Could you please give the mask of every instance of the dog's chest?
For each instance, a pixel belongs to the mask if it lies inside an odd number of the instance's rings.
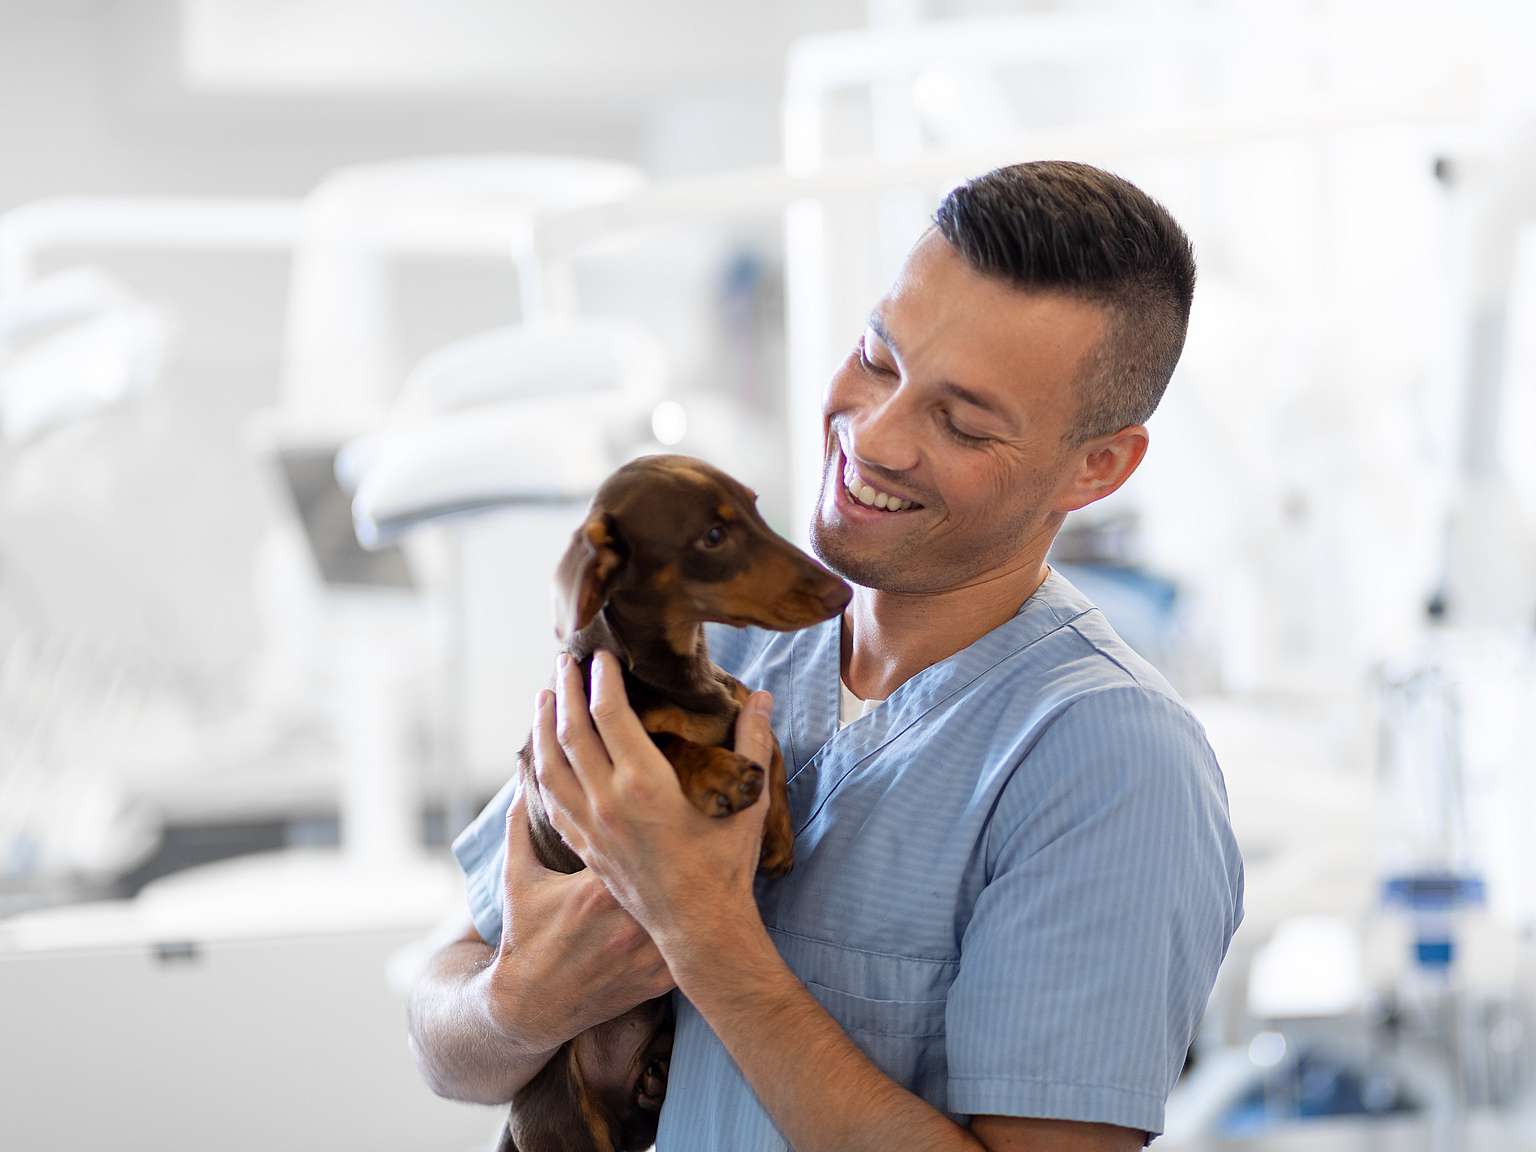
[[[639,716],[646,731],[654,734],[669,733],[698,744],[709,746],[725,746],[734,728],[735,714],[715,715],[696,713],[674,705],[662,705],[645,710]]]
[[[718,687],[718,700],[708,695],[702,697],[707,707],[691,707],[672,699],[659,698],[642,688],[635,691],[636,710],[645,729],[652,734],[668,733],[701,745],[712,746],[728,746],[732,741],[736,716],[750,694],[747,688],[733,678],[722,680]]]

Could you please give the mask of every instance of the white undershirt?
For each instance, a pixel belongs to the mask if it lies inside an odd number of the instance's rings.
[[[854,695],[840,677],[840,708],[839,727],[845,726],[870,711],[884,701],[880,699],[861,699]]]

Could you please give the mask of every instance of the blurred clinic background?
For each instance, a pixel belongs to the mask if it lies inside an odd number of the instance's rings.
[[[404,1002],[413,974],[464,896],[446,844],[508,776],[553,654],[547,591],[556,559],[597,480],[630,455],[667,448],[710,458],[756,486],[772,523],[801,541],[819,470],[818,394],[946,188],[999,163],[1067,157],[1114,169],[1166,203],[1195,240],[1201,273],[1185,357],[1153,425],[1151,457],[1127,490],[1071,519],[1053,559],[1186,694],[1222,759],[1248,868],[1247,911],[1157,1147],[1173,1149],[1536,1149],[1536,782],[1526,727],[1536,702],[1536,12],[1525,2],[975,0],[0,0],[0,1148],[459,1150],[484,1146],[499,1114],[433,1098],[406,1051]]]

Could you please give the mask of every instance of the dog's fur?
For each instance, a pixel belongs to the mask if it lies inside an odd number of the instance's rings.
[[[684,793],[702,813],[724,817],[754,803],[765,785],[764,769],[732,751],[737,716],[750,690],[709,661],[701,624],[711,621],[788,631],[805,627],[840,613],[852,594],[847,585],[769,529],[756,509],[754,492],[702,461],[680,456],[649,456],[625,465],[602,485],[559,566],[556,582],[557,632],[590,689],[591,657],[604,648],[620,657],[629,703],[676,771]],[[505,1152],[622,1152],[648,1148],[655,1138],[666,1083],[673,1025],[669,998],[663,996],[571,1039],[515,1097],[500,1147]],[[765,780],[770,795],[759,870],[780,876],[792,866],[793,840],[782,755],[775,741]],[[570,874],[585,867],[550,824],[535,778],[530,740],[519,757],[533,848],[546,867]]]

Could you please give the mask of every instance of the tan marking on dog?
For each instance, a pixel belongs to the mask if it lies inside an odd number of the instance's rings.
[[[751,690],[740,681],[731,676],[730,681],[732,688],[732,693],[739,707],[745,706],[751,694]]]
[[[600,584],[604,583],[622,563],[621,558],[612,546],[613,542],[602,517],[594,517],[585,523],[583,532],[596,555],[593,569],[595,580]]]
[[[699,630],[697,623],[690,621],[672,621],[665,628],[666,641],[673,652],[680,656],[691,656],[696,650]]]
[[[737,519],[737,513],[734,507],[727,503],[720,503],[716,509],[717,515],[723,520],[729,522]]]
[[[642,726],[650,733],[669,733],[698,744],[713,746],[720,746],[724,744],[733,719],[725,716],[705,716],[686,711],[673,705],[667,705],[648,710],[640,716]]]
[[[672,587],[678,579],[678,570],[675,563],[668,563],[656,571],[652,579],[653,585],[659,589],[666,589]]]
[[[782,628],[800,628],[827,619],[827,613],[821,604],[799,590],[788,564],[781,564],[776,557],[774,561],[756,563],[727,580],[699,586],[696,593],[711,608],[730,618],[772,623]]]
[[[669,465],[669,469],[673,474],[710,487],[717,487],[716,479],[706,472],[698,468],[682,462],[674,462]]]
[[[593,1143],[598,1152],[615,1152],[608,1126],[601,1109],[591,1096],[577,1056],[577,1045],[572,1044],[569,1050],[568,1073],[576,1087],[582,1117],[593,1139]]]

